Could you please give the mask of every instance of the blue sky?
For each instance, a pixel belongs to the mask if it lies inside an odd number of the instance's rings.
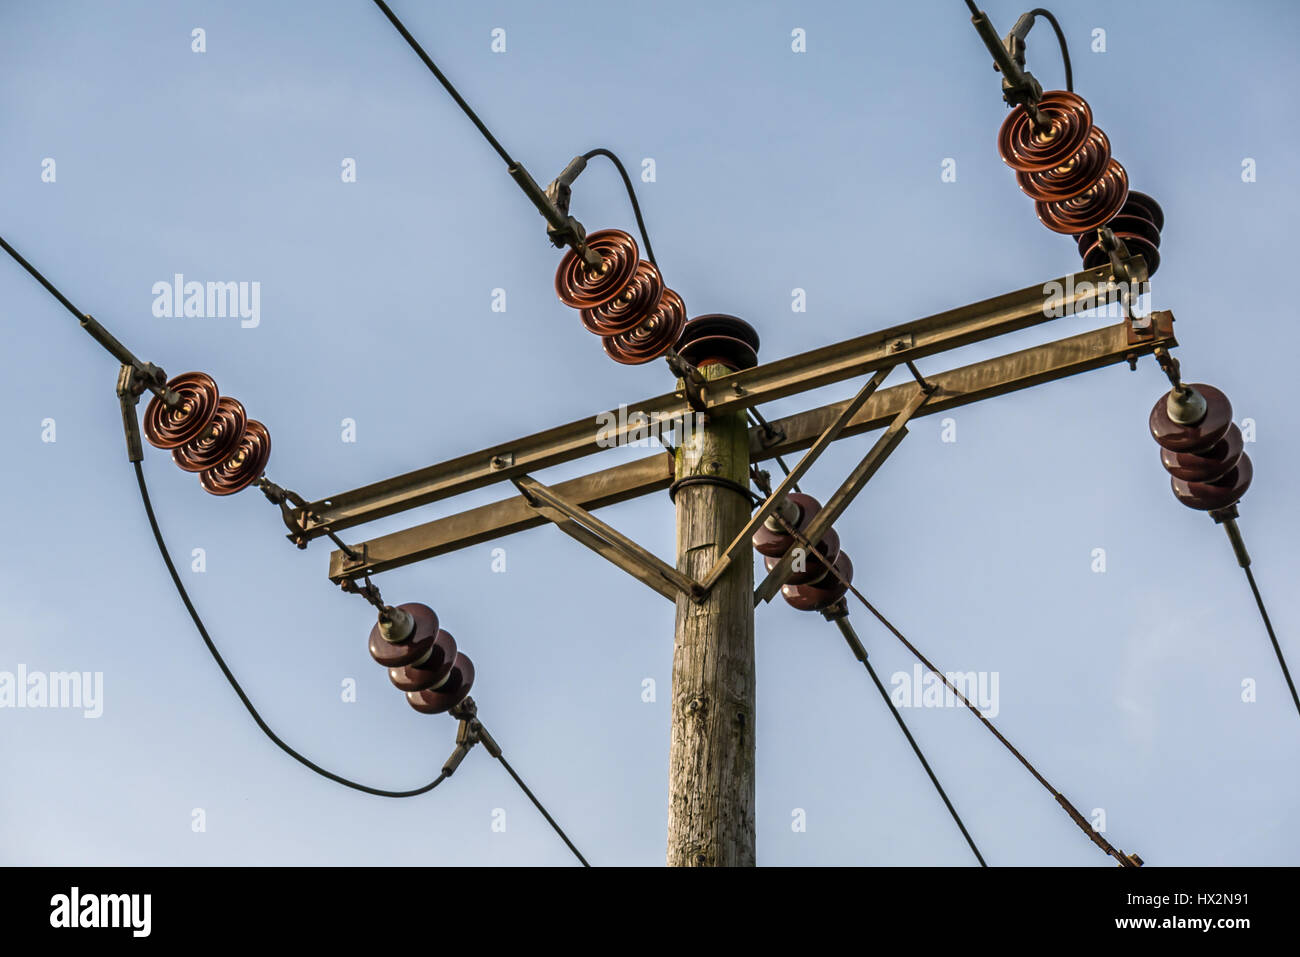
[[[369,0],[314,3],[59,3],[0,7],[0,197],[4,236],[135,351],[174,373],[204,369],[272,432],[271,479],[315,499],[667,390],[664,366],[617,367],[552,291],[559,254],[497,158]],[[605,145],[634,167],[653,157],[658,178],[638,187],[661,269],[692,315],[723,310],[749,320],[770,360],[1069,273],[1079,263],[1071,241],[1044,230],[996,152],[999,85],[962,3],[409,3],[394,8],[506,146],[544,184],[575,154]],[[999,673],[1000,729],[1085,813],[1105,809],[1107,838],[1153,864],[1294,864],[1300,856],[1300,736],[1273,654],[1222,530],[1174,501],[1145,422],[1166,381],[1150,359],[957,410],[957,442],[942,443],[939,417],[924,418],[837,526],[863,591],[941,668]],[[117,367],[23,271],[0,262],[0,320],[7,358],[0,429],[8,546],[0,554],[0,670],[103,672],[103,712],[0,709],[0,862],[18,864],[569,864],[573,859],[494,760],[478,751],[432,795],[396,802],[346,791],[288,760],[259,733],[208,657],[156,556],[124,453],[113,386]],[[1135,188],[1154,195],[1167,213],[1154,306],[1173,310],[1187,379],[1218,385],[1257,427],[1255,484],[1242,504],[1242,527],[1282,643],[1299,665],[1293,380],[1298,334],[1289,285],[1297,201],[1297,8],[1287,3],[1058,3],[1076,78]],[[506,538],[507,572],[492,573],[490,544],[380,576],[386,599],[430,603],[478,668],[474,697],[509,758],[595,865],[663,863],[673,608],[552,528]],[[217,643],[266,720],[292,745],[335,772],[387,789],[424,784],[452,750],[454,721],[414,713],[366,653],[371,611],[327,582],[327,547],[288,545],[276,510],[256,492],[214,499],[154,449],[144,462],[164,531],[179,562],[202,547],[208,570],[182,573]],[[757,612],[757,838],[760,864],[970,865],[972,856],[869,682],[831,625],[776,602]],[[1109,865],[1048,796],[963,709],[908,709],[903,712],[990,864]],[[195,280],[260,282],[261,321],[155,318],[151,286],[179,273]],[[589,229],[635,226],[618,178],[598,159],[580,179],[573,210]],[[659,494],[602,511],[602,517],[665,557],[673,555],[672,505]],[[1108,323],[1077,316],[921,363],[932,372]],[[869,435],[837,443],[803,484],[824,499],[871,443]],[[882,676],[912,669],[908,653],[858,609],[853,619]],[[493,488],[352,530],[354,541],[501,497]],[[1043,23],[1030,35],[1030,68],[1048,88],[1062,85],[1056,42]],[[853,394],[847,384],[765,408],[777,416]],[[615,450],[538,476],[564,478],[640,454]],[[1003,33],[1022,9],[990,2]],[[807,312],[791,312],[791,289],[806,289]],[[792,29],[806,30],[807,53],[791,52]],[[343,159],[356,159],[357,182],[340,182]],[[957,182],[940,182],[944,159],[956,159]],[[206,53],[191,52],[193,28],[206,30]],[[492,289],[506,289],[507,311],[491,311]],[[356,420],[357,442],[341,442],[343,419]]]

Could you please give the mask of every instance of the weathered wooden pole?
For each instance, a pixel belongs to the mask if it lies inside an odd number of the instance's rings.
[[[701,604],[681,595],[677,601],[673,673],[667,862],[669,866],[751,866],[755,864],[755,712],[753,558],[747,553],[727,570]],[[744,527],[751,513],[750,500],[736,487],[692,481],[676,488],[677,569],[697,581],[702,581],[724,549]],[[676,478],[708,477],[748,488],[749,449],[744,411],[704,418],[698,415],[678,440]],[[719,363],[701,369],[707,379],[732,372]]]

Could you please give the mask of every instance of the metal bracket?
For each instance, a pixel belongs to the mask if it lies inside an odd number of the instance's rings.
[[[556,525],[560,530],[649,586],[674,603],[680,593],[698,602],[704,599],[706,593],[699,584],[580,507],[567,501],[546,486],[526,475],[511,480],[531,507]]]
[[[823,432],[795,466],[752,516],[749,521],[717,559],[701,585],[706,592],[712,588],[739,554],[748,552],[753,534],[776,509],[789,492],[820,456],[840,435],[857,413],[893,370],[894,366],[888,366],[875,372],[854,397],[846,403],[834,420]]]
[[[898,412],[889,426],[815,517],[804,532],[804,538],[817,544],[907,434],[907,422],[930,398],[933,393],[918,387],[912,399]],[[795,544],[782,558],[755,590],[755,606],[761,601],[769,601],[780,589],[790,575],[799,547]]]
[[[364,542],[356,546],[353,546],[353,550],[359,552],[358,557],[350,557],[345,553],[343,553],[342,566],[344,573],[366,568],[370,565],[369,554],[369,544]]]

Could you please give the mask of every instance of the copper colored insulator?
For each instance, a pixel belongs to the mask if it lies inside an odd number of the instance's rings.
[[[841,551],[833,567],[840,575],[828,574],[820,583],[808,585],[795,585],[787,584],[783,586],[782,593],[787,603],[798,610],[819,611],[830,606],[844,596],[848,590],[847,583],[852,581],[853,567],[847,552]]]
[[[1059,90],[1044,93],[1037,108],[1048,123],[1047,128],[1041,132],[1035,131],[1032,121],[1023,106],[1018,106],[1006,117],[999,131],[998,147],[1005,164],[1020,172],[1040,172],[1063,166],[1086,144],[1093,126],[1091,110],[1083,98],[1073,93]]]
[[[1232,409],[1230,401],[1221,391],[1211,386],[1197,383],[1189,387],[1202,396],[1206,404],[1206,412],[1197,422],[1186,424],[1177,423],[1169,416],[1168,401],[1172,391],[1160,397],[1154,405],[1149,417],[1151,435],[1160,446],[1173,452],[1203,452],[1213,447],[1225,436],[1232,424]]]
[[[462,653],[457,652],[447,678],[439,685],[425,690],[408,692],[406,696],[409,703],[416,710],[425,714],[436,714],[443,713],[463,701],[472,688],[475,676],[472,661]]]
[[[435,639],[423,658],[405,666],[389,668],[390,681],[400,690],[404,692],[420,691],[436,686],[447,678],[453,666],[457,653],[456,643],[451,634],[443,630],[439,630]]]
[[[167,383],[168,389],[179,394],[182,402],[171,409],[158,397],[153,398],[146,409],[143,427],[144,435],[151,444],[160,449],[175,449],[201,436],[217,413],[220,393],[212,378],[201,372],[190,372],[175,377]]]
[[[1098,181],[1106,170],[1111,156],[1109,140],[1101,129],[1094,126],[1082,148],[1062,165],[1042,171],[1018,172],[1016,176],[1021,189],[1033,199],[1046,202],[1065,201],[1086,192]]]
[[[1253,478],[1253,467],[1249,456],[1243,453],[1229,472],[1214,482],[1190,482],[1171,477],[1171,486],[1175,495],[1182,504],[1193,509],[1208,511],[1225,508],[1238,502],[1248,490]]]
[[[1214,482],[1220,479],[1235,467],[1244,450],[1243,437],[1239,428],[1233,423],[1222,439],[1208,450],[1199,453],[1187,452],[1175,452],[1162,447],[1160,455],[1162,464],[1173,477],[1188,482]]]
[[[413,629],[403,640],[395,642],[385,637],[383,629],[378,623],[372,628],[369,638],[369,652],[376,662],[387,668],[400,668],[426,658],[440,633],[438,615],[429,607],[421,603],[406,603],[397,607],[410,615],[413,620]]]
[[[752,326],[737,317],[724,314],[708,314],[693,318],[687,322],[676,346],[677,352],[686,360],[698,368],[717,363],[734,370],[753,368],[758,362],[759,336]]]
[[[1126,170],[1116,160],[1110,159],[1104,173],[1089,190],[1070,199],[1057,202],[1036,202],[1036,211],[1039,219],[1049,229],[1059,233],[1074,234],[1103,226],[1116,215],[1124,204],[1128,190],[1128,180]]]
[[[200,472],[218,465],[227,459],[234,451],[246,427],[247,417],[241,402],[226,396],[220,396],[216,412],[209,425],[200,436],[173,451],[173,459],[176,465],[185,471]]]
[[[628,365],[643,364],[664,355],[678,340],[686,321],[686,311],[683,301],[675,291],[665,288],[655,312],[629,332],[602,338],[606,353],[617,362]]]
[[[753,535],[752,542],[755,551],[764,556],[781,558],[798,540],[777,521],[775,529],[764,522]],[[807,494],[792,492],[787,495],[787,499],[799,508],[799,517],[792,525],[800,534],[804,534],[822,506],[818,500]]]
[[[257,481],[263,474],[271,452],[271,442],[269,433],[263,424],[256,420],[248,420],[235,448],[228,458],[219,464],[199,473],[200,483],[205,490],[214,495],[227,495],[237,493]]]
[[[601,267],[589,269],[576,251],[570,250],[563,258],[556,272],[555,287],[559,298],[565,304],[578,309],[594,308],[612,300],[619,294],[633,277],[639,258],[638,248],[632,236],[622,230],[610,229],[589,234],[586,245],[601,256]]]
[[[830,572],[829,568],[837,560],[840,550],[840,540],[837,532],[832,528],[825,533],[815,549],[824,556],[825,562],[812,555],[801,555],[797,564],[802,566],[802,571],[792,571],[786,581],[792,585],[812,584],[823,581]],[[781,558],[774,556],[764,556],[764,563],[769,574],[781,562]],[[802,544],[797,544],[793,547],[802,551]]]
[[[651,315],[659,305],[664,288],[662,277],[656,267],[648,261],[642,259],[637,264],[632,278],[617,296],[602,305],[581,311],[581,320],[587,330],[599,336],[611,336],[630,331]]]

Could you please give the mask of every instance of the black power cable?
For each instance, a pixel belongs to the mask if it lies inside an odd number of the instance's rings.
[[[178,593],[210,654],[256,724],[273,743],[292,758],[323,777],[350,788],[377,796],[396,798],[413,797],[430,791],[446,778],[445,772],[427,784],[411,790],[397,791],[374,788],[342,777],[321,767],[299,753],[278,737],[261,716],[230,670],[211,638],[192,602],[176,569],[159,527],[151,502],[141,462],[133,462],[140,494],[156,544]]]
[[[653,265],[657,266],[640,207],[631,178],[620,159],[611,151],[605,148],[596,148],[585,153],[582,158],[587,161],[597,156],[607,157],[615,166],[625,185],[646,252],[646,258]]]
[[[1036,8],[1030,11],[1030,16],[1042,16],[1047,19],[1055,31],[1063,59],[1067,92],[1073,92],[1073,83],[1071,62],[1064,33],[1056,17],[1049,11],[1043,8]]]
[[[373,795],[391,798],[403,798],[421,795],[433,789],[449,776],[446,770],[429,783],[418,788],[402,791],[380,789],[352,781],[323,768],[302,755],[279,738],[261,716],[230,670],[214,643],[192,602],[176,569],[159,527],[149,494],[141,463],[136,460],[133,464],[143,505],[157,546],[175,587],[209,652],[228,682],[258,726],[273,743],[292,758],[321,776],[352,789]],[[495,756],[572,852],[584,866],[591,866],[549,813],[498,750]]]
[[[860,660],[907,740],[969,846],[982,867],[989,867],[952,802],[941,784],[885,687],[869,660],[866,652],[848,620],[847,606],[842,599],[822,614],[835,622],[843,634],[853,654]]]

